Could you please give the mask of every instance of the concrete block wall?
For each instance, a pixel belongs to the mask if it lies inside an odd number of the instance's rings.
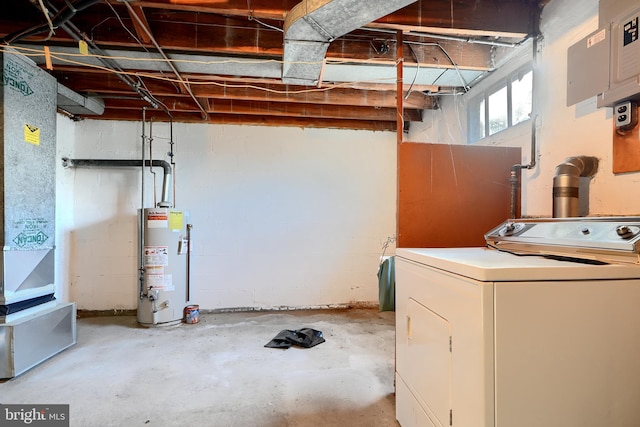
[[[377,269],[384,242],[395,233],[396,197],[396,160],[395,133],[379,132],[289,129],[189,124],[177,124],[173,127],[175,146],[176,206],[190,212],[193,227],[192,300],[204,309],[237,308],[312,307],[377,301]],[[58,175],[60,194],[58,204],[66,207],[59,213],[66,218],[61,237],[65,247],[59,249],[61,293],[88,310],[131,309],[137,306],[137,210],[140,205],[141,169],[60,169]],[[70,158],[140,159],[142,123],[87,120],[76,124],[59,126],[59,154]],[[154,158],[168,160],[170,130],[167,124],[153,123]],[[153,175],[145,174],[146,206],[153,206]],[[162,174],[158,169],[157,192],[159,198]]]

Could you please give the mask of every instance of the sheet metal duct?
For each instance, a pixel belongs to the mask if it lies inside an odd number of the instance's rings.
[[[266,60],[258,62],[251,59],[227,56],[199,55],[171,53],[166,55],[176,62],[176,68],[183,74],[195,73],[213,75],[235,75],[258,78],[279,79],[283,76],[281,64]],[[323,80],[337,83],[367,81],[396,85],[397,71],[395,64],[372,64],[364,63],[356,64],[326,63],[322,71]],[[410,76],[416,85],[431,85],[443,87],[459,87],[465,82],[474,82],[487,71],[482,70],[458,68],[442,68],[405,63],[404,68],[404,76]],[[118,58],[118,64],[124,69],[132,68],[137,70],[170,72],[170,68],[164,63],[161,57],[153,52],[137,52],[118,49],[103,49],[102,54]],[[79,63],[95,67],[105,66],[99,60],[91,56],[82,56],[74,59]],[[77,48],[62,46],[50,47],[50,52],[61,56],[77,53]],[[100,99],[88,97],[83,103],[88,107],[88,102],[100,102]],[[38,56],[33,59],[40,65],[44,65],[44,56]],[[64,62],[52,57],[52,64],[63,66]],[[90,107],[98,114],[97,107]],[[59,103],[60,108],[67,109]],[[23,47],[30,47],[27,45],[19,45]],[[120,59],[125,57],[131,59]]]
[[[104,113],[105,105],[103,99],[85,97],[58,83],[57,88],[57,107],[71,114],[94,115],[101,115]]]
[[[415,2],[415,0],[373,0],[365,2],[360,0],[305,0],[293,8],[286,18],[284,25],[284,51],[282,75],[282,81],[286,84],[313,85],[317,84],[320,78],[326,53],[330,42],[343,35]]]

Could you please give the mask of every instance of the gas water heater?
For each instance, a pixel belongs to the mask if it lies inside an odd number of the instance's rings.
[[[137,319],[142,326],[158,326],[175,324],[181,322],[183,317],[183,311],[189,300],[189,260],[191,249],[189,215],[185,211],[169,208],[148,208],[142,210],[141,255],[141,268],[140,293],[138,302]]]

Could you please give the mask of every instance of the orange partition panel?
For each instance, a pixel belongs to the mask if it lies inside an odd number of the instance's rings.
[[[413,143],[406,142],[399,144],[398,163],[398,214],[397,247],[468,247],[485,245],[484,233],[509,218],[511,186],[509,179],[512,166],[521,162],[521,148]],[[519,194],[518,190],[517,213],[519,217]]]
[[[640,138],[640,125],[636,125],[631,129],[627,131],[616,131],[614,122],[613,137],[613,173],[616,174],[640,171],[640,143],[638,142]]]

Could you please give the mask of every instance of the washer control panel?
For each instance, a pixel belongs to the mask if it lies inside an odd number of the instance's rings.
[[[573,252],[578,253],[587,248],[590,255],[599,251],[606,252],[618,252],[626,254],[640,254],[640,217],[589,217],[585,218],[518,219],[511,219],[506,221],[488,232],[485,236],[488,246],[515,249],[521,248],[528,252],[536,252],[536,247],[540,248],[539,253],[553,253],[554,249],[562,248],[561,252],[565,254]]]

